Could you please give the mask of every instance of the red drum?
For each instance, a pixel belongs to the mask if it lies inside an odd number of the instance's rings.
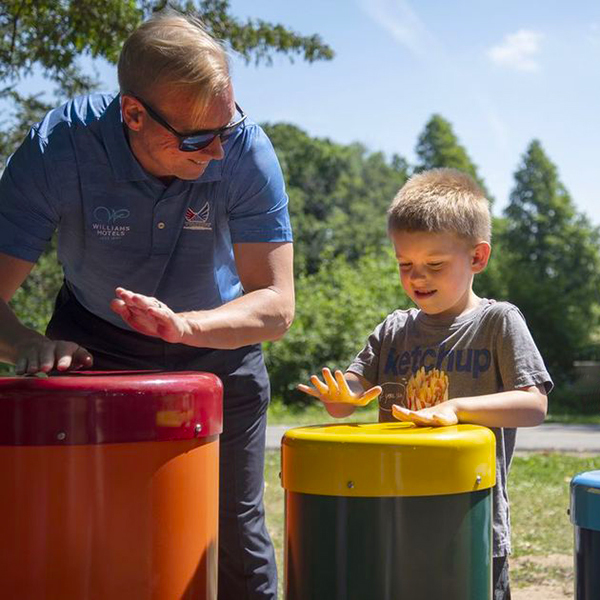
[[[222,384],[216,376],[207,373],[83,372],[54,377],[0,378],[0,597],[21,600],[120,600],[215,599],[217,594],[217,551],[218,535],[219,435],[222,430]]]

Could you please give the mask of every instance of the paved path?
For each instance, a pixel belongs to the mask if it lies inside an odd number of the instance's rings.
[[[545,424],[532,428],[518,428],[516,451],[555,451],[600,453],[600,425],[575,425],[553,424]],[[282,437],[285,431],[294,426],[290,425],[276,425],[267,427],[267,436],[266,447],[273,449],[279,448]]]

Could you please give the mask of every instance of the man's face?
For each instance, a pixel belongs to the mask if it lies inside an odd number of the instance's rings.
[[[411,232],[398,231],[391,234],[398,262],[401,282],[405,291],[423,312],[430,315],[449,316],[457,316],[473,308],[472,282],[474,273],[479,270],[478,263],[475,259],[478,249],[453,233]]]
[[[144,169],[158,178],[177,178],[185,180],[196,180],[202,175],[211,160],[221,160],[224,155],[221,141],[218,136],[206,147],[193,152],[182,152],[179,148],[180,141],[177,136],[155,120],[150,115],[134,97],[124,95],[122,99],[123,117],[130,131],[130,144],[134,154]],[[211,99],[205,107],[189,94],[160,93],[160,89],[149,98],[143,99],[177,131],[183,134],[190,134],[200,130],[209,130],[221,128],[231,122],[236,113],[233,92],[231,85],[224,93]]]

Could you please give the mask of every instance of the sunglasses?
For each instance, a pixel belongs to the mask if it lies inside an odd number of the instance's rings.
[[[218,129],[206,130],[202,130],[189,134],[182,134],[175,129],[158,113],[153,108],[140,98],[132,94],[129,94],[141,104],[153,120],[168,130],[179,139],[179,150],[183,152],[193,152],[205,148],[211,144],[217,136],[220,138],[221,142],[225,142],[244,121],[246,120],[247,116],[236,102],[235,105],[236,109],[240,116],[238,120]]]

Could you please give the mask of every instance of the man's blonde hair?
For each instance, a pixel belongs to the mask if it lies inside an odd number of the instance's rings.
[[[209,98],[217,96],[227,89],[231,82],[230,77],[228,56],[223,46],[208,33],[199,18],[170,11],[166,11],[156,14],[139,26],[128,38],[123,45],[118,64],[118,76],[121,93],[128,93],[138,95],[144,99],[153,99],[153,91],[159,86],[165,86],[168,92],[188,92],[196,96],[201,104],[205,104]]]
[[[451,232],[471,242],[491,241],[491,220],[489,202],[480,186],[468,175],[455,169],[441,168],[422,172],[411,177],[400,190],[392,202],[388,210],[388,232],[402,231],[413,232]]]

